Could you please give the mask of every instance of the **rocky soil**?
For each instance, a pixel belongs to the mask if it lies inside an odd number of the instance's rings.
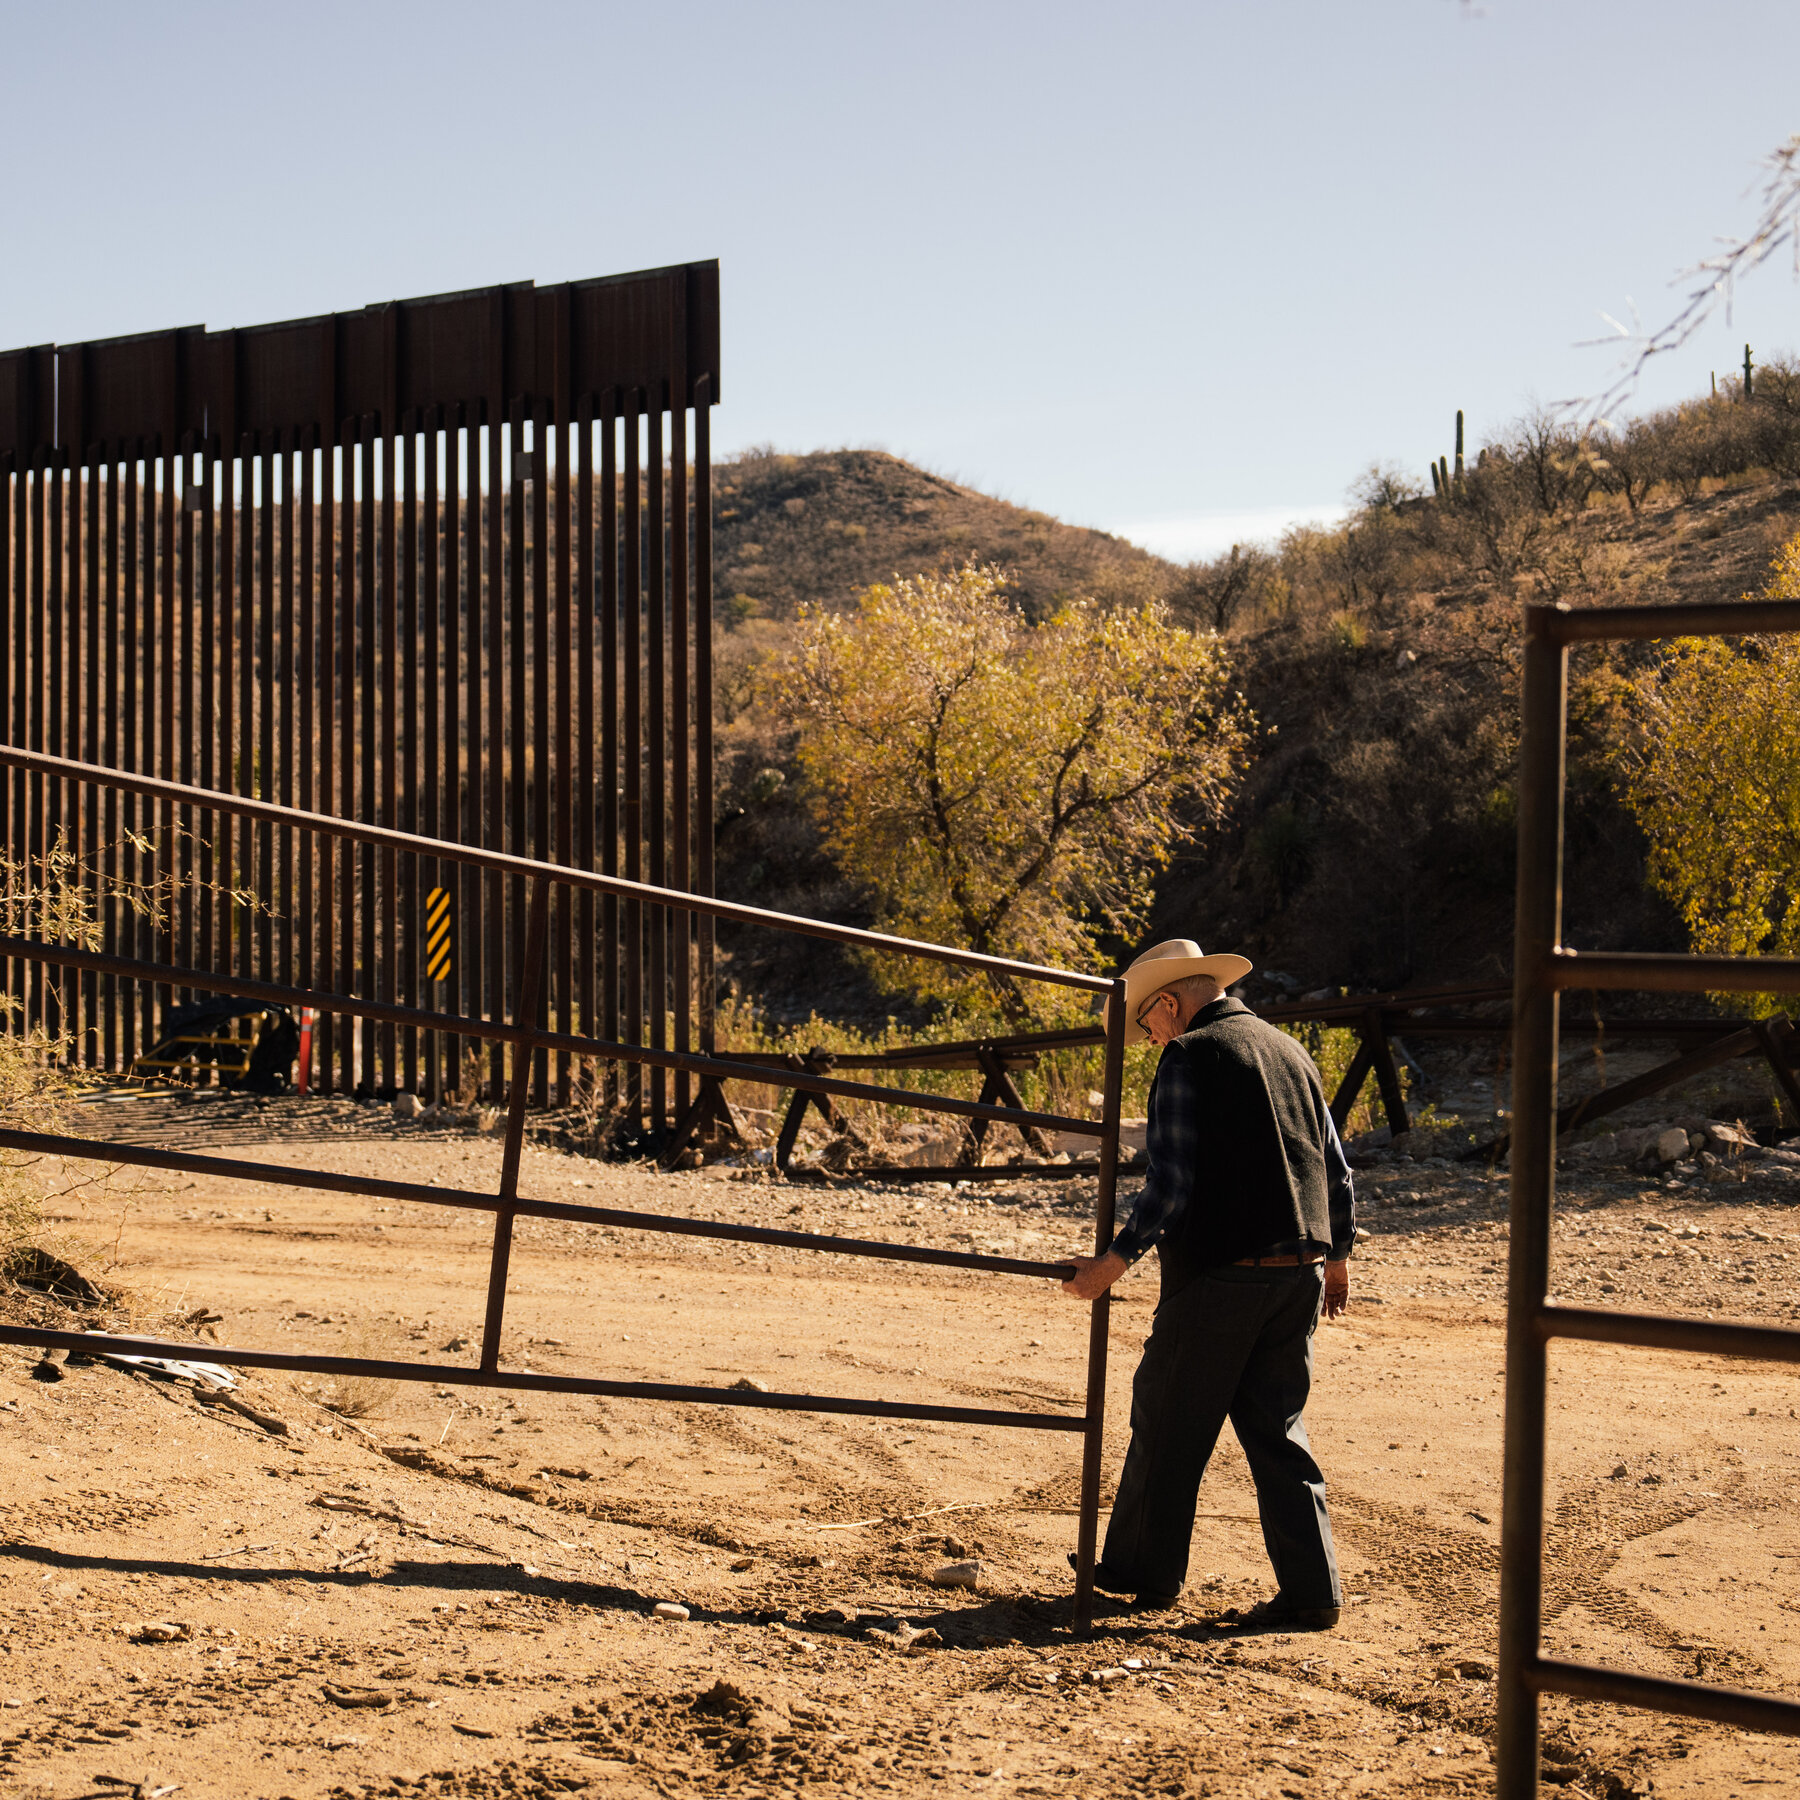
[[[94,1362],[40,1372],[31,1353],[0,1349],[0,1794],[58,1800],[103,1793],[246,1799],[644,1794],[1432,1795],[1488,1791],[1499,1517],[1506,1183],[1478,1165],[1393,1157],[1361,1175],[1366,1228],[1348,1317],[1320,1330],[1312,1424],[1352,1600],[1332,1634],[1246,1636],[1228,1615],[1270,1590],[1243,1458],[1227,1437],[1202,1493],[1188,1590],[1170,1611],[1107,1610],[1091,1638],[1068,1628],[1078,1446],[1069,1433],[883,1421],[738,1406],[505,1394],[429,1381],[334,1395],[327,1380],[243,1373],[228,1411],[193,1386]],[[540,1370],[1071,1413],[1081,1397],[1086,1315],[1045,1282],[525,1220],[511,1269],[505,1363]],[[1800,1686],[1795,1376],[1787,1369],[1571,1345],[1555,1350],[1547,1645],[1560,1654],[1789,1692]],[[88,1322],[186,1318],[224,1344],[343,1349],[465,1367],[475,1360],[490,1237],[484,1214],[156,1174],[67,1194],[57,1209],[129,1293]],[[1727,1181],[1571,1158],[1557,1239],[1557,1293],[1590,1302],[1783,1322],[1799,1313],[1800,1181],[1777,1162]],[[527,1195],[1051,1258],[1089,1243],[1093,1184],[805,1188],[715,1169],[667,1176],[587,1161],[540,1143],[525,1155]],[[385,1108],[196,1098],[83,1107],[87,1131],[489,1190],[499,1176],[496,1138],[395,1122]],[[1545,1777],[1568,1795],[1743,1796],[1800,1789],[1800,1751],[1780,1739],[1551,1700]],[[1155,1299],[1148,1267],[1118,1290],[1109,1363],[1107,1480],[1123,1454],[1128,1378]],[[981,1564],[974,1590],[933,1586],[932,1572],[959,1558]],[[72,1314],[15,1293],[10,1318]]]

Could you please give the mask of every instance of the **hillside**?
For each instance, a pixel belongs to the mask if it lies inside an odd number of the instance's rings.
[[[1155,917],[1160,928],[1229,940],[1309,989],[1326,983],[1373,988],[1511,973],[1514,760],[1520,603],[1542,589],[1527,579],[1506,585],[1466,577],[1397,593],[1381,606],[1302,613],[1255,624],[1235,635],[1244,687],[1269,733],[1224,836],[1191,849],[1162,883]],[[1568,598],[1575,604],[1732,599],[1761,585],[1774,551],[1800,527],[1800,484],[1770,478],[1640,507],[1596,503],[1566,523],[1567,546],[1594,571]],[[1580,948],[1686,949],[1675,913],[1645,886],[1642,836],[1614,796],[1607,771],[1621,728],[1603,673],[1629,679],[1655,656],[1651,645],[1584,648],[1573,656],[1565,939]]]
[[[875,450],[841,450],[800,455],[756,451],[722,465],[716,477],[715,549],[716,591],[728,619],[791,618],[803,603],[840,604],[869,582],[975,558],[1004,564],[1011,571],[1014,595],[1028,612],[1039,616],[1061,595],[1079,593],[1115,600],[1161,592],[1174,574],[1171,565],[1109,534],[1073,526],[977,492]]]
[[[1647,478],[1621,447],[1558,444],[1542,420],[1527,421],[1443,497],[1426,498],[1393,472],[1373,477],[1344,529],[1294,533],[1274,552],[1182,570],[1105,535],[1059,525],[869,451],[749,458],[720,470],[720,891],[765,905],[865,922],[869,909],[824,857],[792,776],[791,749],[759,703],[755,668],[782,647],[799,603],[846,603],[868,582],[978,556],[1005,566],[1028,610],[1077,591],[1120,602],[1157,596],[1198,627],[1222,623],[1262,729],[1254,764],[1226,826],[1183,847],[1160,885],[1152,933],[1234,945],[1305,990],[1327,985],[1366,988],[1505,974],[1511,946],[1514,745],[1519,605],[1535,596],[1588,604],[1732,598],[1759,586],[1774,550],[1800,527],[1800,481],[1760,407],[1720,405],[1668,414],[1662,460]],[[1614,794],[1609,773],[1625,728],[1621,698],[1656,651],[1640,644],[1578,653],[1570,755],[1568,936],[1580,946],[1685,947],[1678,919],[1645,885],[1642,838]],[[880,1016],[892,1008],[854,967],[740,936],[729,975],[777,1016]],[[1771,417],[1790,436],[1800,415],[1784,403]],[[1630,493],[1603,448],[1631,467]]]

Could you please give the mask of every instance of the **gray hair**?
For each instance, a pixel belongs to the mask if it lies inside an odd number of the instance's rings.
[[[1193,973],[1166,985],[1184,1005],[1193,1002],[1205,1004],[1224,993],[1224,987],[1213,975],[1202,973]]]

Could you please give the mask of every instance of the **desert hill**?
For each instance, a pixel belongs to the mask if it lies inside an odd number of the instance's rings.
[[[805,603],[837,605],[871,582],[976,558],[1004,564],[1012,574],[1014,595],[1034,617],[1049,609],[1059,595],[1081,593],[1107,599],[1162,592],[1174,575],[1173,567],[1134,545],[1102,532],[1074,526],[969,489],[877,450],[843,450],[798,455],[756,451],[724,464],[716,475],[715,550],[716,590],[728,618],[789,618]]]

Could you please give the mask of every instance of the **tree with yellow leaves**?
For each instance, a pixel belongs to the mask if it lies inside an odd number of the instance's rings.
[[[1703,953],[1800,955],[1800,637],[1677,639],[1643,693],[1640,739],[1628,761],[1624,786],[1627,802],[1650,840],[1649,879],[1681,912],[1695,950]],[[1800,599],[1800,535],[1779,550],[1759,598]]]
[[[1243,769],[1254,719],[1230,686],[1230,665],[1218,636],[1177,628],[1158,604],[1109,612],[1090,600],[1072,601],[1035,625],[1005,597],[1000,571],[972,564],[952,573],[870,586],[851,612],[804,615],[799,645],[779,675],[778,700],[799,734],[798,753],[829,848],[845,872],[875,893],[884,927],[926,939],[1033,961],[1091,966],[1103,932],[1131,941],[1146,922],[1154,877],[1187,829],[1219,818]],[[920,992],[946,992],[947,969],[918,964],[904,977]],[[1002,983],[997,997],[1008,1015],[1021,1015],[1024,996]]]

